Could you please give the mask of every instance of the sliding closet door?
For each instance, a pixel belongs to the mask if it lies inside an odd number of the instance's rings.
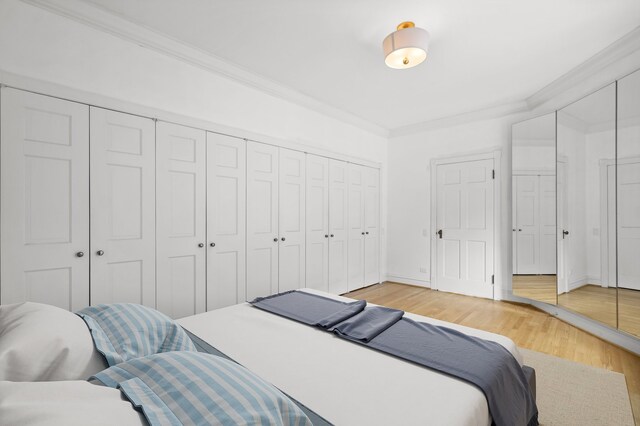
[[[306,172],[307,170],[306,202],[306,287],[324,291],[329,291],[329,210],[329,159],[307,153]]]
[[[152,307],[156,306],[155,277],[155,125],[152,119],[92,107],[90,113],[91,162],[91,303],[133,302]]]
[[[380,237],[379,233],[380,211],[380,201],[379,197],[380,191],[379,186],[379,170],[365,166],[364,171],[365,194],[364,203],[365,237],[364,242],[364,264],[365,268],[364,285],[372,285],[380,282],[379,275],[379,267],[380,263],[379,259]]]
[[[246,257],[246,147],[245,140],[207,132],[207,206],[207,232],[208,236],[207,271],[207,310],[210,310],[246,301],[246,281],[245,277]],[[274,242],[268,241],[270,248]]]
[[[205,311],[206,266],[206,251],[204,247],[206,239],[206,160],[205,131],[163,122],[157,122],[156,131],[156,188],[157,304],[157,309],[175,319]]]
[[[279,262],[278,274],[279,292],[297,289],[305,287],[305,186],[306,156],[303,152],[279,148],[279,233],[280,237],[278,258]]]
[[[51,304],[69,310],[81,309],[89,304],[89,189],[88,185],[89,133],[89,112],[87,106],[4,87],[1,92],[1,235],[1,304],[8,304],[29,301]]]
[[[329,231],[329,292],[336,294],[342,294],[348,292],[348,257],[347,244],[349,236],[348,221],[348,187],[347,183],[348,165],[346,162],[332,159],[329,162]]]
[[[364,209],[365,188],[364,167],[353,164],[349,164],[348,171],[348,231],[349,235],[348,246],[348,290],[351,291],[360,288],[364,286],[365,236]]]
[[[278,292],[278,244],[280,240],[278,233],[278,177],[279,173],[278,160],[278,147],[250,141],[247,144],[247,261],[246,276],[247,300],[251,300],[257,297],[269,295]]]
[[[518,274],[537,274],[539,269],[539,235],[540,231],[539,226],[539,177],[536,175],[519,175],[517,179],[516,208],[516,221],[515,223],[517,247],[517,268]]]

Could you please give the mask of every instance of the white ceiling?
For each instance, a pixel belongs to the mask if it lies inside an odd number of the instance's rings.
[[[390,129],[523,100],[634,29],[640,22],[640,0],[502,0],[433,0],[428,2],[417,0],[353,0],[347,1],[265,0],[84,0],[126,19],[205,51],[221,59],[378,125]],[[430,51],[427,60],[415,69],[393,70],[384,65],[381,45],[383,38],[403,20],[411,20],[431,33]]]

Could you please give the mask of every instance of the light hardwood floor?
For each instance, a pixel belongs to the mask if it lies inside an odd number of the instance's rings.
[[[518,296],[540,301],[555,305],[556,303],[556,275],[514,275],[513,277],[512,284],[513,294]]]
[[[465,296],[388,282],[348,293],[345,296],[414,313],[431,317],[508,336],[519,346],[525,348],[560,357],[573,361],[625,374],[636,425],[640,425],[640,358],[626,351],[530,306]]]

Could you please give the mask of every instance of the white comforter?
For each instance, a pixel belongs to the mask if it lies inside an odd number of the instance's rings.
[[[485,396],[479,389],[465,382],[370,349],[334,336],[330,333],[265,312],[245,303],[178,320],[182,326],[271,383],[331,422],[340,425],[400,425],[411,424],[448,425],[486,425],[491,423]],[[407,317],[420,321],[450,327],[474,336],[498,342],[511,352],[521,365],[522,359],[515,344],[507,337],[408,313]],[[311,290],[306,291],[342,300],[350,299]]]

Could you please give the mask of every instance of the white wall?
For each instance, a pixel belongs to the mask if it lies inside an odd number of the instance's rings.
[[[387,138],[370,132],[269,94],[122,39],[107,33],[16,0],[1,0],[0,5],[0,82],[5,82],[2,76],[17,75],[47,82],[85,92],[219,124],[226,128],[237,129],[233,134],[242,137],[259,134],[272,139],[292,142],[336,153],[382,163],[382,266],[386,265],[385,247]]]
[[[501,297],[505,281],[503,277],[510,276],[511,272],[510,256],[511,246],[511,145],[510,140],[511,124],[519,120],[518,115],[473,122],[452,127],[437,129],[406,136],[392,138],[389,142],[389,167],[388,276],[390,280],[402,281],[429,286],[430,274],[430,240],[436,236],[430,235],[430,175],[429,166],[432,159],[492,150],[497,148],[501,150],[502,179],[497,180],[500,187],[501,219],[501,239],[496,246],[496,297]]]

